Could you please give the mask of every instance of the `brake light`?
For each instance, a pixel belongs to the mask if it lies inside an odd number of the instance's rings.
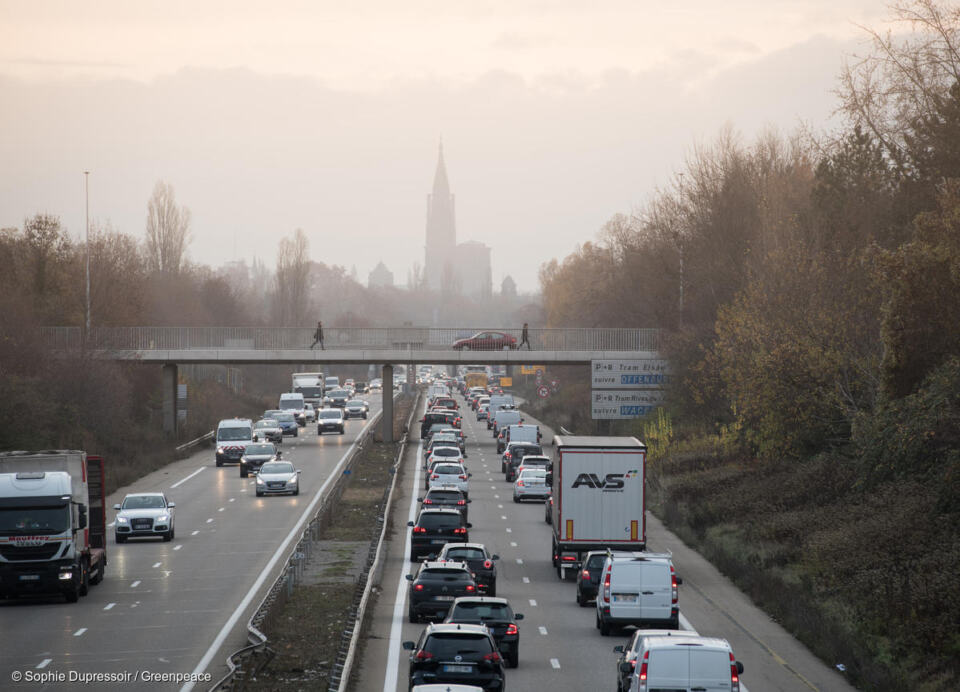
[[[431,476],[431,480],[435,480],[439,479],[439,475],[438,474],[434,474]]]
[[[648,664],[649,652],[648,650],[644,655],[643,660],[641,664],[640,671],[638,675],[639,686],[641,691],[645,690],[646,686]]]
[[[468,478],[469,477],[465,474],[461,474],[457,477],[461,480],[467,480]]]
[[[512,458],[512,456],[510,452],[507,452],[504,458],[508,460]]]
[[[433,654],[426,651],[422,650],[417,653],[415,658],[419,661],[423,661],[428,660],[433,658]]]
[[[417,591],[423,591],[423,587],[424,588],[422,584],[415,584],[414,586],[414,590]]]
[[[425,499],[423,502],[423,504],[433,504],[433,501],[430,499]]]
[[[740,689],[738,672],[735,658],[732,652],[729,654],[731,670],[731,692],[739,692]]]
[[[524,487],[524,482],[521,480],[517,480],[515,484],[519,487]]]
[[[413,532],[419,534],[423,533],[427,533],[427,532],[426,528],[417,526],[416,526],[414,527],[413,528]]]
[[[567,555],[569,556],[563,556],[562,559],[564,561],[576,561],[576,556],[571,556]]]
[[[586,580],[590,580],[590,574],[589,570],[584,569],[581,574],[582,578]]]
[[[604,581],[603,594],[603,598],[605,602],[610,602],[611,580],[611,576],[609,570],[608,570],[605,576]]]
[[[491,569],[493,566],[493,562],[490,560],[485,560],[483,564],[484,568],[487,569]]]
[[[465,500],[460,500],[456,502],[458,506],[462,506],[466,504]]]
[[[483,660],[489,662],[495,663],[499,663],[503,660],[498,652],[494,652],[484,655]]]
[[[475,586],[472,584],[467,584],[465,588],[466,592],[471,593],[475,592],[476,590]]]
[[[456,535],[464,535],[468,532],[466,528],[456,528],[458,529],[454,529],[453,533]]]
[[[512,623],[507,627],[507,629],[504,635],[517,635],[518,633],[518,629],[516,625]]]
[[[671,577],[671,584],[672,604],[677,606],[678,600],[678,585],[674,567],[672,564],[670,569]]]

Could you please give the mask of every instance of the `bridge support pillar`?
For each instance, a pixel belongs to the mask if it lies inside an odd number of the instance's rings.
[[[178,420],[177,409],[178,366],[174,363],[167,363],[162,366],[162,407],[163,429],[164,434],[171,437],[176,437]]]
[[[392,365],[384,365],[382,369],[382,436],[383,442],[394,442],[393,407],[394,378]]]

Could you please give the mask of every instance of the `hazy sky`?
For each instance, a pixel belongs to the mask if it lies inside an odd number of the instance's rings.
[[[831,91],[844,54],[858,49],[859,24],[879,26],[887,10],[876,0],[681,0],[668,7],[648,1],[511,0],[507,1],[229,2],[96,0],[91,2],[0,2],[0,226],[18,225],[36,211],[56,212],[74,234],[83,230],[83,169],[91,169],[91,216],[139,236],[143,231],[147,199],[156,179],[167,180],[194,215],[190,258],[217,266],[224,261],[257,255],[273,265],[278,239],[300,226],[308,233],[314,259],[358,268],[362,280],[381,258],[403,283],[410,265],[423,259],[425,196],[431,185],[438,139],[443,136],[451,186],[457,197],[458,240],[478,239],[492,247],[494,282],[511,273],[524,291],[536,288],[538,266],[588,240],[611,214],[633,210],[665,182],[694,143],[710,140],[728,122],[749,137],[768,125],[789,132],[802,121],[823,126],[835,105]]]

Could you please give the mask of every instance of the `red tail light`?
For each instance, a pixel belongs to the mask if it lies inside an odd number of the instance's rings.
[[[433,501],[430,499],[425,499],[423,502],[423,504],[433,504]]]
[[[420,534],[427,533],[427,532],[426,528],[417,526],[416,526],[414,527],[413,528],[413,532],[416,533]]]
[[[439,475],[435,474],[434,473],[431,477],[431,480],[435,480],[439,479]]]
[[[641,690],[645,689],[646,685],[648,664],[649,651],[644,654],[643,659],[638,676],[639,681]]]
[[[484,568],[487,569],[491,569],[493,566],[493,562],[490,560],[485,560],[483,564]]]
[[[584,569],[581,574],[582,578],[585,580],[589,580],[590,578],[590,573],[588,570]]]
[[[562,559],[564,561],[576,561],[576,556],[563,556]],[[609,576],[608,574],[608,578],[609,580]]]
[[[507,629],[505,633],[507,635],[517,635],[518,633],[518,629],[516,625],[512,623],[507,627]]]
[[[672,604],[677,606],[678,600],[678,585],[674,567],[671,565],[670,571],[671,575],[671,584]]]
[[[609,569],[606,574],[604,579],[603,596],[603,600],[606,602],[610,602],[611,581],[611,577]]]
[[[415,658],[419,661],[423,661],[428,660],[433,658],[433,654],[426,651],[422,650],[417,653]]]
[[[453,533],[456,535],[464,535],[468,532],[466,528],[456,528]]]
[[[491,652],[493,653],[486,654],[482,660],[494,663],[498,663],[502,661],[502,659],[499,652]]]
[[[468,584],[465,588],[466,592],[471,593],[475,592],[476,591],[476,587],[472,584]]]
[[[515,484],[519,487],[524,487],[524,482],[521,480],[517,480]]]
[[[460,500],[456,502],[458,506],[462,506],[466,504],[466,501],[464,500]]]
[[[460,480],[467,480],[468,478],[469,477],[465,474],[461,474],[458,476]]]
[[[739,692],[740,689],[738,672],[735,658],[732,652],[729,654],[731,670],[731,692]]]
[[[414,586],[414,590],[417,591],[423,591],[423,587],[424,588],[422,584],[415,584]]]
[[[508,460],[512,458],[512,456],[510,452],[507,452],[505,455],[505,459],[507,459]]]

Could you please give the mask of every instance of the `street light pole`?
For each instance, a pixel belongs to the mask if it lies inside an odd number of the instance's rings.
[[[89,336],[91,325],[90,286],[90,264],[89,241],[89,187],[88,183],[89,177],[89,171],[84,171],[85,181],[86,213],[85,236],[85,252],[86,258],[85,262],[86,288],[86,332]]]

